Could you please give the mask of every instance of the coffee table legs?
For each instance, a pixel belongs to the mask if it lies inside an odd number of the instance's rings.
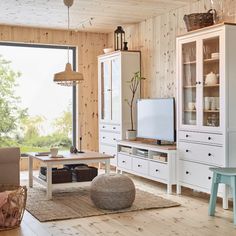
[[[109,159],[105,161],[105,173],[108,173],[109,175],[110,171],[110,159]]]
[[[47,200],[53,199],[52,198],[52,165],[49,163],[47,163]]]
[[[28,171],[29,175],[29,187],[31,187],[32,189],[33,185],[33,158],[30,156],[28,156],[28,167],[29,173]]]

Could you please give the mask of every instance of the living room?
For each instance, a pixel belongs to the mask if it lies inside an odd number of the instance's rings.
[[[59,46],[75,48],[75,65],[71,62],[74,70],[84,75],[82,81],[73,87],[75,91],[76,111],[73,118],[75,131],[73,145],[79,150],[88,150],[115,157],[110,160],[111,168],[104,158],[101,162],[107,163],[97,165],[98,161],[88,160],[88,164],[98,168],[98,177],[109,171],[115,175],[119,173],[132,180],[136,189],[136,200],[142,199],[140,205],[134,202],[133,208],[119,212],[103,212],[96,209],[96,213],[91,213],[91,206],[78,209],[87,213],[81,216],[79,211],[71,217],[72,208],[63,208],[56,213],[58,218],[49,214],[54,205],[50,205],[46,212],[43,208],[47,202],[57,204],[56,191],[48,191],[52,186],[46,185],[47,192],[43,187],[38,198],[34,198],[39,184],[33,184],[30,175],[39,170],[40,156],[37,161],[32,157],[21,157],[21,185],[26,185],[28,193],[24,215],[19,227],[11,230],[1,230],[0,235],[128,235],[200,235],[235,235],[234,223],[236,211],[231,198],[228,204],[228,188],[220,184],[215,216],[208,214],[210,197],[213,173],[208,167],[234,167],[234,139],[235,132],[234,119],[234,49],[236,3],[232,0],[212,1],[208,0],[152,1],[91,1],[77,0],[69,7],[64,5],[63,1],[18,1],[12,0],[0,3],[2,11],[0,19],[0,42],[30,45]],[[135,72],[142,72],[136,76],[141,81],[134,97],[146,101],[174,101],[168,113],[174,121],[171,138],[163,138],[154,134],[149,136],[140,133],[140,124],[137,115],[143,112],[133,107],[134,128],[138,131],[137,136],[142,142],[126,140],[126,130],[131,127],[129,100],[131,96],[127,81],[135,78]],[[122,94],[120,112],[121,116],[120,125],[116,122],[110,123],[104,119],[104,112],[111,104],[104,104],[105,88],[102,82],[105,72],[101,73],[107,60],[113,61],[117,57],[129,75],[121,77]],[[128,159],[139,168],[146,165],[147,157],[141,158],[142,162],[135,162],[137,154],[159,159],[153,171],[160,172],[163,162],[168,165],[168,173],[163,179],[127,168]],[[213,17],[212,26],[187,30],[185,15],[190,17],[190,13],[205,13]],[[123,43],[117,47],[115,36],[124,32],[127,49],[123,49]],[[161,139],[168,142],[160,146],[149,143],[150,139]],[[89,187],[91,182],[77,183],[80,189]],[[142,205],[148,198],[153,200],[151,207]],[[156,207],[156,197],[160,197],[165,202]],[[148,160],[147,169],[151,170],[154,160]],[[149,113],[162,110],[154,104],[156,109],[149,109]],[[68,185],[65,192],[70,194],[73,188]],[[123,31],[114,33],[118,26],[122,26]],[[40,207],[43,209],[40,216],[35,216]],[[27,211],[35,205],[39,205],[36,210]],[[50,215],[51,219],[41,220],[45,215]],[[115,127],[121,127],[120,132],[113,132]],[[58,190],[58,194],[64,191],[64,186]],[[75,204],[69,196],[66,201]],[[148,127],[154,130],[154,122]],[[54,84],[53,77],[48,79]],[[217,15],[213,11],[207,12],[215,8]],[[104,49],[111,50],[104,54]],[[233,190],[229,195],[235,196]],[[32,172],[27,169],[37,169]],[[63,162],[61,157],[58,163]]]

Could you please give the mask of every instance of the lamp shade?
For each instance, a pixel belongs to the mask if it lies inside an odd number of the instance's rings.
[[[81,73],[73,71],[70,63],[67,63],[64,71],[54,74],[54,82],[56,82],[58,84],[66,86],[72,86],[78,84],[83,81],[83,75]]]
[[[68,45],[67,51],[68,63],[66,64],[65,71],[64,71],[54,74],[54,82],[55,82],[60,85],[69,86],[73,86],[83,81],[83,76],[81,73],[73,71],[72,68],[71,64],[69,62],[69,47]],[[69,9],[73,4],[73,0],[64,0],[64,4],[67,6],[68,10],[68,39],[69,37],[69,18],[70,20],[69,13]]]

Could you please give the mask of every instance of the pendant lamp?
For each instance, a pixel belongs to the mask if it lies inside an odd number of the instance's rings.
[[[69,47],[68,45],[67,53],[68,61],[65,67],[65,70],[61,72],[54,74],[54,82],[55,82],[60,85],[67,86],[73,86],[78,84],[83,81],[83,77],[82,73],[77,72],[72,70],[72,67],[69,61]],[[68,39],[69,37],[69,25],[70,21],[69,13],[69,9],[73,4],[73,0],[64,0],[64,4],[68,7]]]

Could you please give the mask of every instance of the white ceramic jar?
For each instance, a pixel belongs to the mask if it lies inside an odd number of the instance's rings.
[[[206,75],[205,84],[208,85],[216,85],[217,83],[217,75],[215,73],[211,72],[210,73]]]

